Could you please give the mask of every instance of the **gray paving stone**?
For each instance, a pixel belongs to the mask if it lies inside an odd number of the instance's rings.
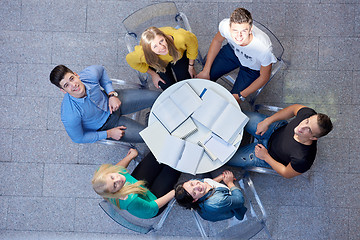
[[[0,160],[1,162],[5,162],[12,161],[12,153],[13,135],[13,130],[3,129],[1,129],[0,134],[0,140],[1,138],[0,145]]]
[[[1,196],[0,199],[0,203],[2,207],[0,209],[0,230],[6,229],[7,227],[7,223],[6,225],[7,220],[8,208],[8,197]],[[0,231],[0,235],[1,237],[1,233]]]
[[[360,217],[359,219],[360,213],[360,209],[351,209],[349,212],[349,239],[354,240],[359,239],[360,237],[360,233],[359,228],[360,230]]]
[[[61,105],[63,98],[63,96],[62,96],[58,98],[53,97],[49,98],[48,97],[47,106],[47,129],[52,130],[60,130],[65,131],[65,129],[62,122],[61,121]],[[69,140],[70,141],[71,141],[70,137]]]
[[[358,149],[360,145],[360,140],[358,139],[351,139],[349,142],[349,172],[351,173],[355,173],[359,174],[360,173],[359,156]]]
[[[355,37],[356,38],[341,38],[343,37],[333,38],[328,37],[326,38],[320,38],[319,47],[319,68],[323,70],[360,70],[360,64],[358,60],[360,57],[360,39]]]
[[[318,63],[318,50],[319,46],[318,45],[319,37],[301,37],[295,36],[297,37],[282,37],[280,40],[284,47],[284,54],[283,58],[290,63],[287,67],[287,69],[296,70],[313,70],[317,69]]]
[[[353,87],[351,92],[352,98],[352,104],[360,104],[360,94],[359,96],[360,88],[360,71],[353,71]]]
[[[290,7],[286,8],[285,17],[286,15],[286,35],[291,36],[306,36],[310,37],[319,36],[353,36],[354,32],[354,11],[353,6],[345,4],[296,4],[296,7]],[[333,23],[330,28],[329,23]],[[308,24],[311,23],[311,26]],[[312,13],[316,12],[316,14]]]
[[[2,5],[0,9],[0,16],[2,16],[2,19],[0,23],[0,29],[3,30],[18,30],[20,29],[21,15],[21,7],[22,1],[20,0],[3,0],[1,5]]]
[[[91,184],[91,180],[95,171],[98,167],[86,165],[62,164],[45,164],[44,174],[43,195],[49,197],[93,197],[93,198],[97,196],[93,190]]]
[[[13,145],[13,162],[25,162],[48,163],[78,163],[79,151],[80,145],[72,142],[65,131],[37,130],[14,130]]]
[[[0,54],[0,62],[5,63],[51,63],[51,43],[52,37],[50,33],[42,32],[13,31],[12,31],[0,31],[0,39],[1,43]]]
[[[52,69],[53,69],[53,65],[35,64],[20,64],[18,67],[18,79],[16,87],[16,94],[20,96],[37,96],[48,97],[50,96],[59,97],[63,95],[56,87],[50,83],[49,76]]]
[[[331,132],[332,136],[335,136],[341,138],[347,137],[348,138],[358,138],[356,137],[360,132],[359,126],[360,126],[358,121],[354,121],[353,119],[359,119],[360,115],[359,111],[354,111],[354,107],[351,105],[337,105],[337,106],[333,108],[337,108],[335,114],[335,116],[330,114],[331,118],[334,119],[335,124],[334,133]],[[353,116],[351,118],[347,117],[349,116]],[[330,110],[333,107],[329,107]]]
[[[0,127],[2,128],[15,129],[13,128],[30,129],[46,129],[46,99],[37,97],[36,98],[30,97],[4,97],[0,96],[0,103],[1,101],[0,110]]]
[[[285,72],[284,77],[284,102],[291,103],[309,103],[332,104],[342,103],[343,104],[347,104],[351,103],[351,94],[347,94],[352,90],[352,73],[347,71],[300,71],[294,71],[290,70]]]
[[[17,86],[18,72],[18,65],[16,64],[0,63],[0,69],[3,69],[0,73],[0,83],[4,91],[3,90],[0,94],[3,95],[15,95],[16,93]]]
[[[316,159],[313,165],[312,170],[319,172],[323,172],[324,171],[328,172],[332,172],[335,168],[337,172],[342,172],[347,173],[349,172],[350,164],[350,160],[349,156],[350,148],[349,143],[352,142],[347,139],[329,138],[325,137],[318,140],[318,150],[317,154]]]
[[[279,211],[281,218],[279,218],[279,223],[276,230],[276,235],[278,239],[328,239],[348,239],[348,213],[347,209],[339,208],[323,208],[299,206],[285,206],[280,208]]]
[[[88,2],[87,17],[87,24],[86,28],[87,32],[97,32],[118,33],[125,33],[126,31],[121,22],[129,15],[142,7],[151,4],[151,1],[143,1],[139,2],[135,1],[130,2],[126,1],[96,1],[92,0]],[[126,11],[117,11],[120,9],[126,9]],[[119,35],[123,37],[123,34]]]
[[[68,198],[24,197],[13,197],[9,203],[9,209],[7,227],[10,230],[55,231],[74,231],[75,202],[76,199]]]
[[[97,143],[93,143],[91,144],[82,144],[80,148],[79,149],[79,163],[82,164],[95,164],[100,166],[102,164],[107,163],[114,164],[118,163],[121,159],[125,157],[130,147],[130,144],[108,145]]]
[[[52,63],[57,64],[63,64],[67,65],[74,64],[83,64],[89,66],[89,65],[98,64],[111,65],[117,62],[117,50],[118,34],[92,33],[79,33],[59,32],[57,33],[53,33],[52,56]]]
[[[60,31],[81,32],[85,32],[86,19],[87,1],[85,0],[74,1],[64,0],[46,0],[41,2],[34,0],[23,1],[21,7],[22,21],[21,28],[22,30],[31,31]]]
[[[42,189],[43,175],[43,169],[44,169],[42,164],[26,163],[13,163],[1,162],[1,167],[2,171],[0,173],[1,184],[0,187],[0,195],[15,196],[41,196]]]

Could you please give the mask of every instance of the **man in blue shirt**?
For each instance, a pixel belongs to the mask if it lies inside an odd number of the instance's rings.
[[[139,132],[145,128],[145,126],[133,120],[122,115],[129,114],[152,106],[152,105],[161,92],[137,89],[113,90],[112,83],[108,76],[104,67],[95,65],[88,67],[79,73],[79,75],[72,71],[64,65],[58,65],[52,71],[50,75],[50,81],[65,93],[61,108],[61,119],[68,134],[73,141],[77,143],[92,143],[104,139],[109,138],[126,142],[143,142]]]

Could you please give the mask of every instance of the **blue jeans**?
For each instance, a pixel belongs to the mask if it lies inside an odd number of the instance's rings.
[[[219,52],[216,57],[211,67],[210,74],[210,80],[215,81],[222,76],[240,67],[239,72],[233,87],[230,92],[233,94],[238,94],[246,88],[260,76],[260,71],[255,70],[242,66],[239,60],[235,54],[233,48],[228,44],[224,45]]]
[[[227,164],[227,165],[246,168],[247,167],[264,167],[271,168],[270,165],[263,160],[256,157],[255,154],[255,147],[257,144],[261,144],[268,148],[268,142],[273,132],[277,129],[287,124],[287,121],[283,120],[275,122],[270,125],[268,129],[262,136],[255,133],[257,128],[257,124],[269,116],[255,112],[243,112],[249,117],[249,121],[246,126],[245,129],[248,133],[255,137],[254,143],[249,144],[245,146],[239,148],[237,151]]]
[[[125,126],[126,128],[124,136],[119,141],[135,143],[143,142],[143,140],[139,134],[146,126],[130,118],[123,116],[124,115],[133,113],[152,106],[157,98],[162,92],[140,89],[125,89],[123,90],[116,90],[119,96],[121,103],[119,110],[110,115],[108,119],[104,125],[99,130],[103,131],[119,126]]]

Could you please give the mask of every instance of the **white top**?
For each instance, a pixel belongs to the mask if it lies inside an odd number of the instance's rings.
[[[230,189],[226,186],[226,185],[215,181],[212,179],[208,178],[204,178],[204,182],[208,183],[211,187],[215,188],[222,187]]]
[[[233,49],[240,62],[242,65],[251,69],[259,71],[261,66],[267,66],[272,63],[276,63],[277,59],[272,52],[272,44],[269,37],[262,31],[254,25],[252,30],[253,38],[249,44],[245,46],[241,46],[237,45],[231,36],[230,31],[230,19],[228,18],[221,21],[219,25],[219,31],[222,36],[227,39],[228,42]]]

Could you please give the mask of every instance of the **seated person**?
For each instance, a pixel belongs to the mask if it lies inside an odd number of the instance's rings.
[[[198,42],[196,36],[192,33],[183,29],[177,29],[170,27],[161,27],[163,28],[150,27],[143,32],[141,36],[140,45],[135,46],[135,50],[126,56],[126,60],[131,67],[141,72],[150,74],[155,87],[165,90],[168,87],[176,82],[172,70],[175,73],[177,81],[193,78],[196,74],[194,67],[194,61],[197,57],[198,53]]]
[[[286,178],[291,178],[299,175],[310,169],[315,159],[317,148],[317,139],[328,134],[332,130],[333,126],[329,117],[325,114],[317,113],[312,109],[299,104],[295,104],[281,110],[270,117],[256,112],[246,112],[245,114],[249,117],[249,121],[244,129],[257,139],[254,143],[241,147],[237,151],[227,164],[231,166],[248,167],[252,166],[273,168],[277,173]],[[288,123],[286,120],[295,116],[295,118]]]
[[[187,209],[195,209],[203,219],[214,222],[231,218],[235,216],[238,220],[242,220],[247,210],[244,204],[245,201],[242,193],[239,188],[234,185],[234,177],[232,172],[228,171],[224,171],[224,173],[213,179],[207,178],[200,180],[190,180],[184,183],[179,183],[175,188],[175,197],[179,205],[183,206]],[[226,185],[220,183],[222,180]]]
[[[120,161],[116,165],[104,164],[95,172],[92,181],[92,185],[95,192],[121,209],[127,210],[131,214],[139,218],[147,219],[152,218],[158,215],[164,210],[167,203],[174,197],[175,193],[173,189],[181,173],[164,164],[159,164],[151,152],[140,162],[130,175],[126,168],[129,164],[139,153],[134,149],[130,149],[126,157]]]
[[[91,66],[86,68],[78,74],[72,71],[64,65],[58,65],[52,71],[50,75],[50,81],[61,90],[65,94],[61,106],[61,119],[68,134],[74,143],[92,143],[104,139],[109,138],[126,142],[144,142],[138,133],[146,127],[134,120],[121,115],[129,114],[152,106],[160,92],[140,89],[136,89],[114,90],[110,79],[107,74],[106,70],[101,66]],[[101,91],[101,86],[105,91]]]
[[[206,61],[204,68],[196,77],[215,81],[221,76],[230,72],[235,69],[240,67],[239,72],[231,92],[238,102],[246,100],[245,98],[266,84],[269,80],[271,73],[272,63],[276,63],[277,59],[272,52],[272,44],[268,36],[253,24],[253,20],[249,11],[243,8],[237,8],[229,17],[221,21],[219,25],[219,30],[213,39],[209,48]],[[222,44],[226,38],[227,44],[221,48]]]

